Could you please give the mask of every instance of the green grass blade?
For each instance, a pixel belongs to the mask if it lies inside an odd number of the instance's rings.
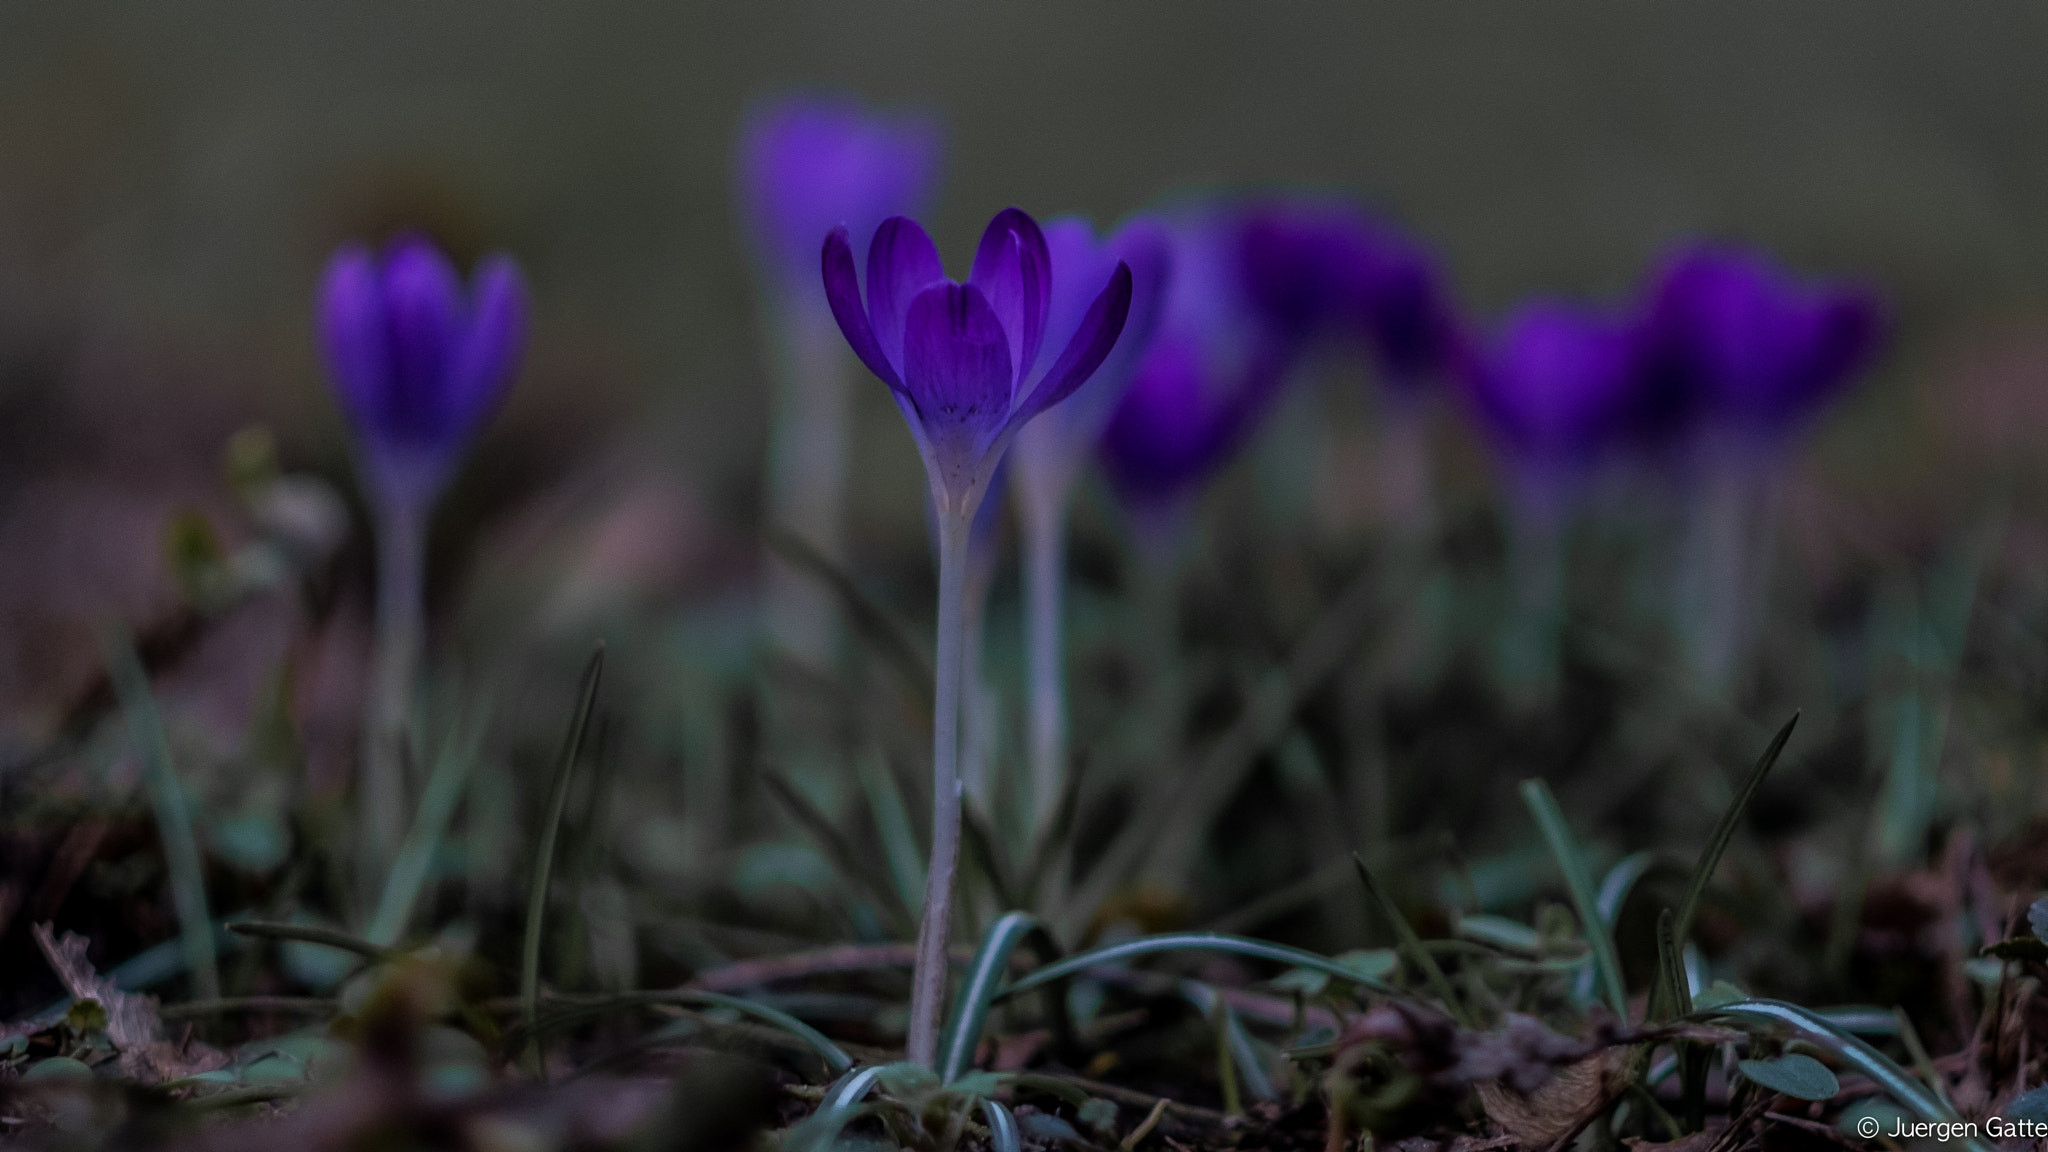
[[[1675,919],[1671,910],[1667,908],[1660,912],[1657,926],[1658,978],[1648,1016],[1649,1021],[1656,1022],[1689,1015],[1692,1011],[1690,990],[1681,952],[1674,933]]]
[[[1612,931],[1636,883],[1656,864],[1656,853],[1646,850],[1630,854],[1611,867],[1601,880],[1596,899],[1596,907],[1603,923]]]
[[[925,853],[919,844],[897,779],[877,753],[858,759],[858,774],[897,896],[906,908],[921,907],[925,885]]]
[[[1697,862],[1674,922],[1674,937],[1682,945],[1687,939],[1705,889],[1718,868],[1719,862],[1739,823],[1742,815],[1765,777],[1778,760],[1799,719],[1799,713],[1795,711],[1771,741],[1721,818]]]
[[[1400,950],[1407,962],[1421,972],[1432,991],[1457,1022],[1468,1027],[1472,1024],[1471,1017],[1435,959],[1359,855],[1354,853],[1352,857],[1357,872],[1370,897],[1396,934]]]
[[[770,528],[765,535],[767,545],[785,560],[823,584],[839,601],[851,626],[890,664],[894,666],[914,690],[917,699],[931,700],[935,682],[932,659],[905,625],[863,590],[851,575],[804,538],[779,528]]]
[[[168,739],[145,672],[127,631],[111,625],[101,632],[101,645],[114,691],[128,723],[131,738],[144,763],[144,772],[165,857],[179,923],[181,944],[195,999],[218,999],[222,991],[205,887],[203,867],[183,789],[177,778]]]
[[[984,1097],[979,1100],[979,1107],[990,1130],[990,1143],[992,1152],[1022,1152],[1021,1136],[1017,1122],[1007,1107],[998,1101]]]
[[[1041,929],[1038,920],[1027,912],[1013,911],[999,918],[986,933],[967,970],[958,995],[954,1013],[941,1038],[938,1072],[943,1083],[951,1084],[969,1071],[975,1049],[1015,948],[1033,932]]]
[[[1958,1122],[1959,1116],[1919,1080],[1864,1041],[1833,1025],[1817,1013],[1785,1002],[1765,999],[1751,999],[1728,1004],[1697,1014],[1704,1019],[1724,1018],[1754,1025],[1774,1026],[1795,1032],[1799,1038],[1828,1051],[1875,1082],[1901,1104],[1927,1122]],[[1973,1138],[1964,1142],[1974,1152],[1993,1152],[1988,1143]]]
[[[1240,1016],[1213,987],[1200,981],[1185,980],[1179,985],[1183,997],[1208,1019],[1219,1020],[1221,1038],[1228,1050],[1228,1065],[1234,1078],[1241,1078],[1245,1089],[1260,1102],[1279,1099],[1279,1093],[1264,1065]],[[1225,1065],[1219,1055],[1219,1069]]]
[[[383,962],[396,958],[400,953],[370,941],[335,930],[312,925],[259,921],[238,921],[225,924],[226,930],[243,936],[317,944],[355,953],[374,963]]]
[[[502,1048],[512,1054],[534,1041],[570,1025],[628,1009],[660,1005],[727,1008],[752,1017],[793,1036],[817,1054],[833,1074],[843,1074],[854,1066],[851,1057],[832,1040],[797,1018],[778,1009],[728,994],[694,989],[669,989],[636,991],[550,1002],[551,1012],[530,1025],[523,1022],[506,1032]]]
[[[1600,916],[1598,902],[1586,863],[1549,787],[1540,779],[1530,779],[1521,783],[1522,796],[1535,819],[1564,878],[1594,960],[1594,966],[1610,1008],[1622,1022],[1628,1019],[1627,999],[1611,931]]]
[[[844,837],[827,816],[816,808],[791,781],[771,765],[759,764],[759,777],[771,793],[812,838],[816,846],[836,868],[840,878],[850,883],[899,929],[911,934],[916,930],[916,904],[906,906],[884,869],[876,867],[871,854],[859,851]]]
[[[415,816],[396,857],[365,937],[373,943],[387,946],[395,943],[406,929],[448,825],[467,788],[477,758],[486,723],[481,719],[467,731],[451,732],[444,741]]]
[[[1218,951],[1312,969],[1390,995],[1400,995],[1400,991],[1376,979],[1370,978],[1334,959],[1292,947],[1239,936],[1198,932],[1161,934],[1136,938],[1075,955],[1039,968],[1000,991],[995,998],[999,1000],[1040,987],[1052,981],[1083,973],[1094,967],[1152,954],[1182,951]]]
[[[575,711],[559,759],[537,849],[527,903],[520,971],[521,1020],[531,1030],[536,1016],[541,945],[553,856],[575,764],[578,759],[601,681],[606,649],[601,641],[595,647],[584,670]]]

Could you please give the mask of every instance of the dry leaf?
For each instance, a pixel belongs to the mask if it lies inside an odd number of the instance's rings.
[[[1525,1093],[1496,1080],[1477,1084],[1477,1091],[1488,1117],[1527,1148],[1545,1148],[1580,1124],[1587,1114],[1620,1089],[1628,1058],[1628,1049],[1612,1047],[1557,1069],[1540,1087]]]
[[[106,1033],[119,1055],[121,1070],[138,1081],[158,1082],[223,1067],[227,1062],[225,1055],[203,1045],[191,1044],[184,1050],[157,1037],[161,1026],[151,998],[119,990],[112,980],[98,974],[87,959],[88,939],[71,932],[57,939],[48,923],[33,925],[34,936],[49,964],[73,999],[97,1002],[107,1015]]]

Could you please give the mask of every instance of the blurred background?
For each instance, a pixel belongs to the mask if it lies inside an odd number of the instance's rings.
[[[31,955],[22,924],[56,916],[116,960],[167,936],[161,888],[116,868],[153,834],[139,800],[79,838],[77,822],[139,771],[116,726],[94,628],[109,618],[135,633],[170,719],[188,786],[199,794],[216,910],[242,905],[349,920],[346,886],[313,863],[349,782],[367,641],[370,545],[352,528],[303,595],[261,597],[210,615],[192,580],[253,533],[224,466],[233,445],[326,483],[361,525],[345,429],[313,333],[314,288],[337,244],[426,228],[464,264],[508,250],[525,268],[536,305],[530,352],[502,413],[484,431],[443,504],[429,551],[429,698],[470,701],[489,685],[489,761],[504,765],[459,821],[443,913],[464,912],[486,933],[524,878],[502,831],[535,823],[547,757],[560,738],[575,668],[591,637],[613,641],[615,842],[581,873],[617,879],[643,937],[563,945],[624,984],[638,965],[694,967],[805,935],[886,931],[800,900],[769,915],[746,894],[797,887],[830,906],[835,880],[805,833],[750,779],[776,695],[813,700],[754,661],[771,369],[735,205],[735,136],[746,109],[776,93],[844,88],[884,106],[923,106],[941,119],[945,178],[927,221],[954,274],[988,216],[1007,204],[1110,221],[1165,196],[1199,189],[1332,188],[1361,198],[1439,253],[1460,302],[1483,325],[1534,292],[1621,301],[1669,246],[1693,237],[1755,245],[1804,274],[1873,285],[1891,310],[1892,339],[1872,369],[1804,430],[1773,482],[1782,486],[1780,556],[1793,556],[1800,588],[1775,657],[1740,691],[1702,703],[1624,659],[1535,717],[1455,669],[1454,655],[1401,656],[1357,698],[1302,703],[1302,724],[1345,796],[1378,796],[1373,814],[1333,836],[1378,838],[1414,871],[1410,899],[1526,900],[1529,884],[1480,894],[1489,859],[1511,871],[1532,835],[1511,782],[1533,773],[1579,783],[1559,788],[1608,859],[1675,828],[1685,853],[1725,798],[1722,781],[1795,706],[1808,708],[1802,749],[1763,808],[1765,832],[1819,830],[1817,861],[1774,848],[1770,866],[1795,875],[1790,917],[1818,918],[1862,834],[1869,796],[1900,771],[1888,726],[1873,738],[1864,657],[1873,605],[1966,554],[2011,609],[1994,614],[1984,672],[1995,702],[1952,798],[1901,817],[1917,865],[1933,828],[1995,812],[1990,838],[2024,827],[2048,738],[2029,692],[2048,671],[2039,438],[2048,433],[2048,10],[2030,4],[13,4],[0,13],[0,791],[11,863],[0,917],[9,956]],[[1362,382],[1292,389],[1208,503],[1189,611],[1265,596],[1255,625],[1190,625],[1189,648],[1251,649],[1269,663],[1315,620],[1384,525],[1371,486],[1375,407]],[[932,593],[921,471],[886,389],[863,376],[856,391],[845,566],[862,592],[924,642]],[[1167,922],[1208,923],[1316,869],[1293,850],[1284,725],[1254,750],[1265,774],[1204,877],[1133,908]],[[1481,440],[1448,408],[1435,432],[1449,566],[1494,564],[1497,482]],[[1131,588],[1114,504],[1096,487],[1083,492],[1074,559],[1080,641]],[[793,754],[788,769],[826,817],[885,840],[828,756]],[[1360,929],[1340,909],[1319,924],[1285,901],[1230,922],[1334,946]],[[1008,576],[997,578],[990,659],[1016,661]],[[1131,805],[1128,776],[1106,776],[1097,827],[1105,840]],[[917,736],[882,739],[917,812]],[[1191,693],[1198,736],[1229,726],[1234,700]],[[1383,719],[1365,756],[1345,734],[1361,709]],[[1114,725],[1076,704],[1076,743]],[[1669,774],[1713,783],[1643,800]],[[1365,793],[1345,791],[1365,760],[1385,765]]]

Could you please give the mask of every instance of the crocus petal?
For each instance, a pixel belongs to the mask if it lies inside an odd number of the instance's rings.
[[[833,229],[826,239],[822,253],[822,274],[828,303],[836,322],[852,349],[868,369],[897,392],[902,392],[904,387],[901,377],[883,352],[862,301],[846,226],[842,225]]]
[[[481,422],[500,399],[524,351],[531,310],[524,280],[512,259],[500,253],[484,258],[472,275],[472,319],[454,364],[450,384],[450,404],[466,430]]]
[[[905,382],[930,445],[942,487],[955,494],[967,491],[986,447],[1002,427],[1009,412],[1011,381],[1011,351],[1000,321],[980,291],[972,286],[943,282],[928,289],[911,302],[906,320],[904,342]]]
[[[374,257],[364,245],[351,244],[338,251],[326,266],[319,291],[319,330],[324,353],[346,409],[358,428],[371,431],[380,424],[378,415],[392,386],[387,329],[382,307],[379,279]]]
[[[386,431],[420,444],[445,440],[458,430],[445,388],[460,336],[467,326],[461,284],[453,265],[425,238],[407,238],[396,243],[386,257],[382,284],[394,387],[386,394]]]
[[[1013,207],[998,213],[986,228],[977,249],[968,282],[978,288],[988,300],[1010,336],[1013,353],[1013,379],[1021,387],[1030,368],[1035,364],[1045,331],[1052,289],[1053,268],[1045,235],[1029,215]]]
[[[1036,414],[1066,398],[1096,371],[1114,348],[1126,325],[1132,298],[1132,274],[1128,264],[1119,262],[1107,285],[1097,297],[1065,349],[1033,391],[1017,409],[1010,424],[1019,426]]]
[[[891,364],[902,366],[908,305],[923,291],[946,277],[934,244],[920,225],[901,216],[886,219],[877,230],[868,255],[867,276],[868,317],[883,354]]]

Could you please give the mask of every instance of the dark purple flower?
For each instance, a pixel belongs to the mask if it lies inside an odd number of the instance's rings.
[[[941,140],[936,121],[921,114],[879,115],[849,96],[809,94],[786,97],[755,107],[742,126],[738,167],[740,206],[762,263],[785,289],[815,294],[813,274],[819,238],[840,224],[848,226],[855,249],[864,251],[883,219],[917,213],[924,207],[938,175]]]
[[[1158,325],[1102,435],[1101,460],[1113,487],[1142,515],[1153,516],[1179,505],[1224,464],[1246,440],[1286,377],[1294,341],[1276,331],[1249,299],[1235,239],[1235,220],[1225,215],[1200,215],[1177,221],[1171,231],[1173,269]]]
[[[1171,238],[1164,223],[1150,216],[1135,217],[1107,238],[1098,239],[1092,226],[1083,218],[1071,216],[1051,220],[1044,230],[1051,262],[1060,272],[1053,285],[1046,326],[1052,343],[1060,343],[1081,326],[1096,290],[1122,262],[1131,269],[1132,294],[1127,321],[1114,349],[1083,387],[1018,432],[1013,466],[1019,471],[1019,483],[1049,502],[1062,503],[1152,339],[1171,274]],[[1041,351],[1041,362],[1051,353]]]
[[[963,512],[975,507],[1011,438],[1026,421],[1076,391],[1106,360],[1125,326],[1133,293],[1130,267],[1117,263],[1059,354],[1038,368],[1057,274],[1044,235],[1032,217],[1012,207],[997,214],[981,238],[967,283],[947,279],[931,238],[908,218],[892,217],[878,228],[869,250],[864,302],[846,227],[835,228],[825,240],[822,260],[825,289],[835,320],[858,357],[892,389],[925,461],[935,503],[944,511]]]
[[[1789,430],[1870,363],[1882,340],[1885,327],[1881,307],[1872,292],[1841,284],[1803,284],[1762,254],[1732,248],[1700,246],[1681,251],[1665,262],[1652,288],[1649,328],[1667,396],[1663,407],[1765,437]]]
[[[1511,314],[1494,346],[1472,360],[1463,374],[1473,403],[1489,435],[1518,469],[1559,479],[1582,471],[1612,449],[1643,384],[1645,363],[1640,325],[1632,318],[1561,301],[1544,299],[1525,303]]]
[[[410,234],[391,242],[380,259],[364,244],[347,244],[330,259],[320,286],[319,331],[330,370],[375,483],[406,497],[431,497],[477,426],[496,406],[518,364],[526,340],[529,306],[523,279],[512,259],[499,253],[478,263],[467,291],[450,261],[426,238]]]
[[[1460,338],[1458,315],[1434,257],[1415,240],[1346,201],[1330,198],[1293,197],[1257,202],[1245,209],[1239,240],[1249,293],[1272,320],[1286,330],[1305,335],[1338,335],[1364,340],[1372,349],[1392,386],[1411,387],[1451,368]]]

